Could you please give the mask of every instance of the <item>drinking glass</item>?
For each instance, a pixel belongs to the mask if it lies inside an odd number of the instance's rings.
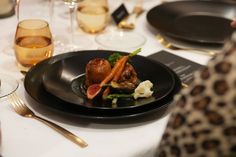
[[[13,46],[11,42],[9,44],[9,42],[12,38],[11,39],[12,35],[11,33],[8,37],[7,35],[4,39],[6,40],[5,42],[7,43],[5,44],[6,46],[1,50],[4,54],[9,55],[14,55],[13,48]],[[9,6],[11,1],[12,4],[14,4],[13,10],[16,14],[16,19],[18,24],[19,20],[19,12],[20,6],[19,8],[20,4],[20,1],[22,0],[15,0],[15,2],[12,2],[12,0],[5,0],[1,2],[8,1],[9,5],[8,3]],[[1,11],[3,9],[1,8],[0,8]],[[7,8],[6,5],[5,8]]]
[[[54,23],[53,22],[53,18],[54,10],[54,0],[49,0],[49,10],[50,24]]]
[[[51,32],[48,24],[46,21],[39,19],[28,19],[19,22],[16,30],[14,47],[17,64],[20,70],[23,71],[27,71],[34,65],[43,60],[52,56],[53,54],[54,45],[53,44]]]
[[[78,24],[83,31],[90,33],[96,33],[100,32],[105,29],[109,21],[109,10],[107,0],[84,0],[77,9],[77,20]]]
[[[71,34],[70,39],[70,43],[64,45],[64,49],[66,49],[68,51],[73,51],[81,49],[89,46],[90,43],[91,45],[91,43],[87,38],[77,35],[75,35],[74,27],[75,13],[75,9],[77,8],[78,2],[84,1],[82,0],[63,0],[65,5],[67,5],[69,9],[70,17],[70,32]]]
[[[61,37],[55,34],[57,33],[52,32],[53,34],[54,49],[54,53],[59,52],[64,52],[63,49],[64,46],[66,44],[64,43],[62,38],[59,38]],[[53,29],[54,31],[56,27],[55,26],[56,24],[53,19],[54,19],[54,14],[55,4],[55,0],[48,0],[49,4],[49,24],[53,32]]]

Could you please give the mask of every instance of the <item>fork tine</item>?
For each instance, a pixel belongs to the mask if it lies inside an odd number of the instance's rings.
[[[13,95],[16,102],[18,106],[21,110],[21,112],[25,112],[24,113],[28,111],[29,110],[27,106],[25,104],[21,98],[20,100],[20,98],[16,93]]]
[[[22,114],[25,116],[29,115],[33,115],[34,113],[33,112],[24,102],[15,92],[13,96],[15,101],[16,101],[17,105],[18,106],[21,113]]]
[[[18,112],[18,107],[16,107],[15,102],[12,96],[14,94],[10,94],[8,97],[8,99],[10,102],[14,110],[18,113],[19,111]]]
[[[22,114],[26,112],[27,109],[26,108],[24,105],[23,101],[20,99],[19,98],[16,93],[14,93],[10,95],[9,98],[10,101],[13,107],[13,108],[17,113],[22,115]]]
[[[18,95],[15,93],[14,96],[15,98],[21,106],[25,106],[25,104],[22,99],[20,99]]]
[[[19,107],[21,106],[21,104],[19,100],[16,95],[16,94],[15,92],[12,96],[13,99],[16,105]]]
[[[14,96],[15,93],[12,93],[12,94],[8,96],[8,98],[10,102],[11,103],[14,110],[18,113],[20,113],[19,107],[18,106],[13,96]]]

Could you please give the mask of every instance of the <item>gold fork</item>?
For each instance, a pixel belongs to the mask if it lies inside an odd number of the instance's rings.
[[[166,48],[173,50],[190,50],[195,53],[206,55],[212,57],[213,57],[218,53],[211,51],[205,50],[205,49],[189,48],[181,48],[174,45],[169,42],[163,37],[159,34],[157,35],[156,36],[157,40]]]
[[[31,118],[33,118],[42,122],[50,127],[55,130],[62,135],[76,144],[83,148],[89,145],[83,140],[79,137],[65,129],[58,125],[54,123],[42,118],[37,116],[33,111],[31,111],[19,97],[16,93],[14,93],[10,95],[9,94],[8,99],[12,105],[15,112],[24,117]]]

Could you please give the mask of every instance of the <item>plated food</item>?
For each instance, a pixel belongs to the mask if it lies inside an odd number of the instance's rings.
[[[137,99],[141,97],[148,97],[152,96],[153,91],[152,93],[151,89],[153,85],[148,79],[141,83],[141,81],[138,77],[135,69],[129,61],[133,57],[141,51],[141,49],[138,49],[128,55],[122,55],[118,53],[114,53],[107,58],[95,58],[89,61],[86,66],[86,80],[85,82],[87,90],[86,94],[88,99],[93,99],[100,96],[103,100],[112,99],[114,103],[119,98],[125,99],[130,98]]]
[[[41,89],[42,87],[47,95],[43,98],[48,102],[48,98],[58,101],[63,104],[54,103],[56,102],[47,103],[63,110],[66,108],[73,112],[78,111],[81,115],[81,110],[83,110],[85,114],[89,113],[98,115],[102,117],[107,116],[119,116],[122,114],[129,114],[133,115],[137,113],[142,113],[148,110],[161,107],[162,105],[172,99],[172,93],[176,86],[176,80],[171,70],[161,63],[149,59],[140,55],[136,55],[132,57],[129,57],[127,64],[132,65],[137,75],[137,83],[134,89],[130,91],[115,89],[111,86],[111,81],[107,82],[102,88],[100,93],[92,99],[87,99],[87,91],[88,87],[86,79],[86,67],[90,61],[96,58],[101,58],[107,60],[110,64],[109,59],[111,55],[114,60],[116,55],[123,56],[129,56],[134,53],[128,53],[119,51],[103,50],[91,50],[87,51],[80,51],[66,54],[68,55],[61,55],[53,57],[50,61],[50,63],[41,74],[42,78],[42,86],[37,86]],[[146,92],[151,92],[153,96],[142,98],[138,97],[136,100],[134,97],[134,91],[140,92],[139,96]],[[149,84],[146,80],[150,80],[152,83],[151,91],[142,88]],[[110,90],[105,100],[102,97],[103,93],[108,86]],[[113,69],[115,65],[111,65],[111,69],[106,69],[109,71]],[[100,82],[93,82],[90,84],[100,84]],[[107,64],[106,61],[102,61],[101,64]],[[35,85],[35,80],[31,80]],[[118,84],[113,82],[113,86]],[[31,86],[27,86],[32,90]],[[140,82],[145,81],[144,84]],[[92,75],[91,77],[97,78]],[[103,77],[100,81],[104,79]],[[35,93],[37,98],[37,93]],[[40,100],[42,96],[40,95]]]
[[[34,66],[26,75],[24,82],[24,86],[28,95],[42,107],[45,107],[50,110],[68,115],[79,116],[80,118],[99,119],[116,119],[137,118],[152,114],[156,115],[160,115],[164,113],[172,100],[174,94],[178,92],[181,87],[181,83],[176,74],[172,72],[169,68],[159,62],[155,62],[145,57],[138,55],[132,58],[130,62],[135,69],[138,77],[141,80],[151,80],[153,84],[153,92],[152,97],[141,99],[121,99],[117,101],[117,105],[115,107],[110,102],[106,104],[107,101],[98,102],[93,100],[92,101],[86,98],[86,94],[80,93],[81,86],[85,81],[85,71],[87,63],[94,58],[108,58],[113,53],[118,53],[122,55],[129,55],[128,53],[119,51],[103,50],[89,50],[87,51],[76,51],[54,56]],[[83,76],[81,82],[77,79],[79,75]]]

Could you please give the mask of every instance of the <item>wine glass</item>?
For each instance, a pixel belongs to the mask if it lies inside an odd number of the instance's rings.
[[[54,0],[49,0],[49,10],[50,24],[54,23],[53,22],[54,8]]]
[[[12,41],[11,38],[12,40],[11,36],[12,37],[15,35],[11,34],[5,37],[6,41],[4,42],[6,42],[6,46],[2,49],[2,51],[4,54],[13,56],[14,54],[13,48],[13,44],[10,42],[8,41]],[[19,16],[20,4],[21,0],[15,0],[15,1],[14,5],[15,3],[14,9],[15,9],[17,24],[19,21]]]
[[[124,27],[120,27],[121,22],[122,24],[126,22],[123,21],[121,21],[118,26],[113,26],[110,30],[96,36],[95,39],[96,42],[103,47],[110,49],[119,50],[124,50],[129,51],[136,48],[140,47],[145,44],[146,40],[146,38],[141,34],[137,33],[134,29],[134,25],[135,19],[138,13],[136,8],[140,8],[138,10],[139,12],[142,11],[142,0],[136,0],[136,3],[132,12],[130,15],[130,18],[133,23],[129,24],[130,23],[126,23],[127,25],[128,26],[121,25]],[[129,20],[125,21],[127,22]]]
[[[54,22],[53,20],[55,4],[55,0],[49,0],[49,23],[53,31],[54,30],[55,26],[54,28]],[[54,31],[53,33],[53,40],[55,48],[56,49],[55,52],[57,52],[57,50],[61,52],[65,44],[64,44],[63,40],[56,35],[55,35]]]
[[[21,21],[20,21],[17,26],[15,38],[14,49],[18,67],[20,71],[24,71],[26,72],[33,66],[39,62],[52,56],[53,54],[54,47],[52,39],[52,35],[50,30],[49,25],[45,20],[37,19],[29,19]]]
[[[74,26],[75,16],[75,9],[77,8],[78,2],[84,1],[82,0],[63,0],[65,5],[67,5],[69,9],[70,17],[70,43],[64,45],[64,49],[68,51],[74,51],[84,48],[88,47],[91,43],[87,38],[77,35],[75,36]]]
[[[77,21],[79,26],[83,31],[87,33],[94,34],[102,32],[106,27],[108,24],[110,20],[109,9],[107,0],[84,0],[77,9]]]

